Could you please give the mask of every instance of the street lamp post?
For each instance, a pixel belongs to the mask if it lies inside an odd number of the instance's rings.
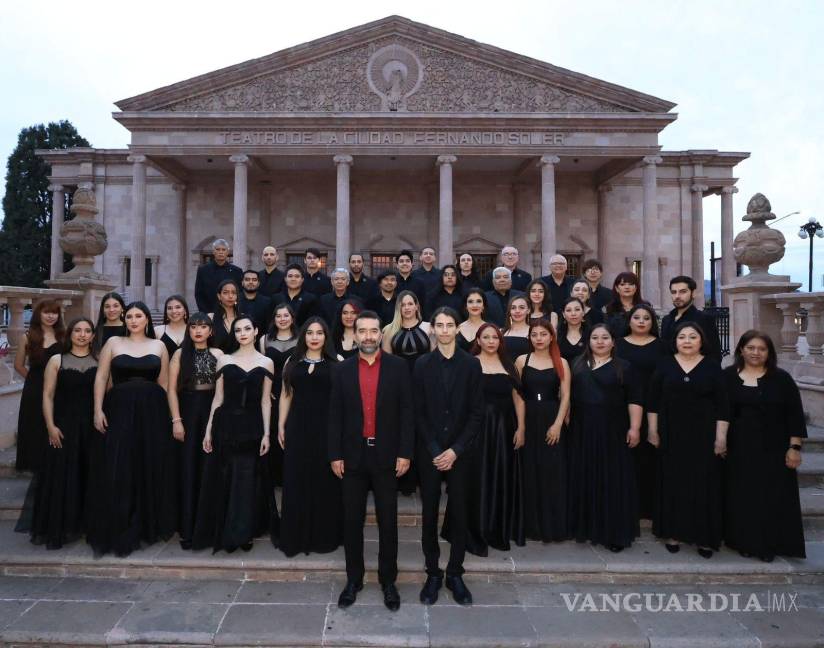
[[[809,221],[800,227],[798,234],[800,238],[805,239],[809,238],[810,243],[809,262],[809,274],[808,291],[812,293],[813,273],[813,247],[814,237],[824,238],[824,227],[816,221],[815,217],[810,217]]]

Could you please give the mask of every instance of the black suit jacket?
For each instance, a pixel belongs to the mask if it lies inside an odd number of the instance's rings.
[[[444,358],[438,349],[419,357],[415,363],[413,382],[415,397],[416,436],[433,458],[450,448],[459,456],[471,446],[480,429],[484,409],[481,366],[479,359],[455,346],[452,386],[450,391],[443,382],[441,367]]]
[[[674,342],[674,331],[677,325],[683,322],[693,322],[699,325],[705,334],[704,354],[720,363],[721,359],[721,352],[720,337],[716,326],[714,317],[691,305],[676,321],[677,309],[673,309],[663,319],[661,325],[661,339],[665,341],[670,350]]]
[[[493,323],[501,328],[505,325],[506,317],[506,308],[502,306],[498,291],[491,290],[485,293],[486,297],[487,305],[484,317],[485,321]],[[506,298],[507,303],[512,297],[519,296],[523,296],[525,293],[511,288]]]
[[[412,392],[408,366],[404,359],[382,352],[378,383],[376,417],[376,450],[379,466],[383,468],[395,468],[397,458],[412,459],[414,447],[414,420]],[[345,469],[356,469],[360,464],[363,452],[363,416],[359,377],[359,354],[333,366],[332,387],[329,405],[328,454],[330,462],[343,459]]]
[[[216,264],[213,259],[197,268],[195,290],[195,299],[198,310],[205,313],[214,313],[217,303],[217,286],[224,280],[229,279],[234,280],[240,293],[242,283],[242,270],[238,267],[227,262],[220,266]]]
[[[344,301],[350,300],[354,300],[360,304],[363,309],[363,303],[361,299],[355,295],[346,292],[343,297],[338,298],[334,291],[320,296],[319,307],[319,312],[330,327],[333,327],[337,313]]]
[[[274,296],[272,307],[272,312],[280,304],[285,303],[291,306],[294,311],[298,327],[302,326],[306,320],[315,315],[319,315],[319,306],[317,298],[312,294],[303,289],[292,299],[289,298],[288,291],[284,289],[284,291]]]

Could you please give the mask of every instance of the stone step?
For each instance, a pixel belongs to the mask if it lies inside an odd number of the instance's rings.
[[[808,425],[807,429],[808,437],[803,440],[804,452],[807,453],[813,452],[818,453],[824,453],[824,428]]]
[[[816,487],[814,486],[824,487],[824,453],[814,452],[805,452],[802,456],[802,463],[798,470],[798,475],[799,487]]]

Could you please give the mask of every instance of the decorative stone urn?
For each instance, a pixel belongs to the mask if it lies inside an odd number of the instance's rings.
[[[60,246],[66,253],[71,254],[74,267],[69,271],[58,276],[68,279],[81,277],[94,280],[109,279],[93,271],[94,257],[103,253],[108,247],[107,235],[104,226],[95,220],[95,215],[99,212],[94,191],[90,188],[80,187],[74,192],[71,212],[76,215],[74,219],[66,221],[61,227],[59,241]]]
[[[775,277],[767,271],[770,265],[782,259],[785,253],[786,239],[780,231],[768,227],[765,222],[776,218],[775,214],[771,212],[771,205],[768,199],[761,193],[757,193],[750,200],[747,207],[747,214],[742,220],[751,222],[750,228],[739,233],[735,238],[733,244],[734,256],[737,262],[748,266],[749,270],[748,278],[753,279]]]

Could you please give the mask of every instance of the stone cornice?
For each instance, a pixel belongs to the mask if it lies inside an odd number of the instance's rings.
[[[390,36],[400,36],[462,55],[490,65],[535,78],[569,91],[590,96],[626,108],[628,112],[653,112],[666,113],[674,107],[674,103],[508,51],[397,16],[390,16],[383,19],[340,32],[259,58],[228,67],[116,102],[117,107],[125,111],[142,111],[160,107],[192,97],[219,90],[275,71],[309,63],[323,57]]]
[[[714,166],[726,166],[733,167],[750,157],[750,152],[729,152],[714,150],[689,150],[685,151],[661,151],[659,154],[663,159],[661,166],[676,166],[700,164]]]

